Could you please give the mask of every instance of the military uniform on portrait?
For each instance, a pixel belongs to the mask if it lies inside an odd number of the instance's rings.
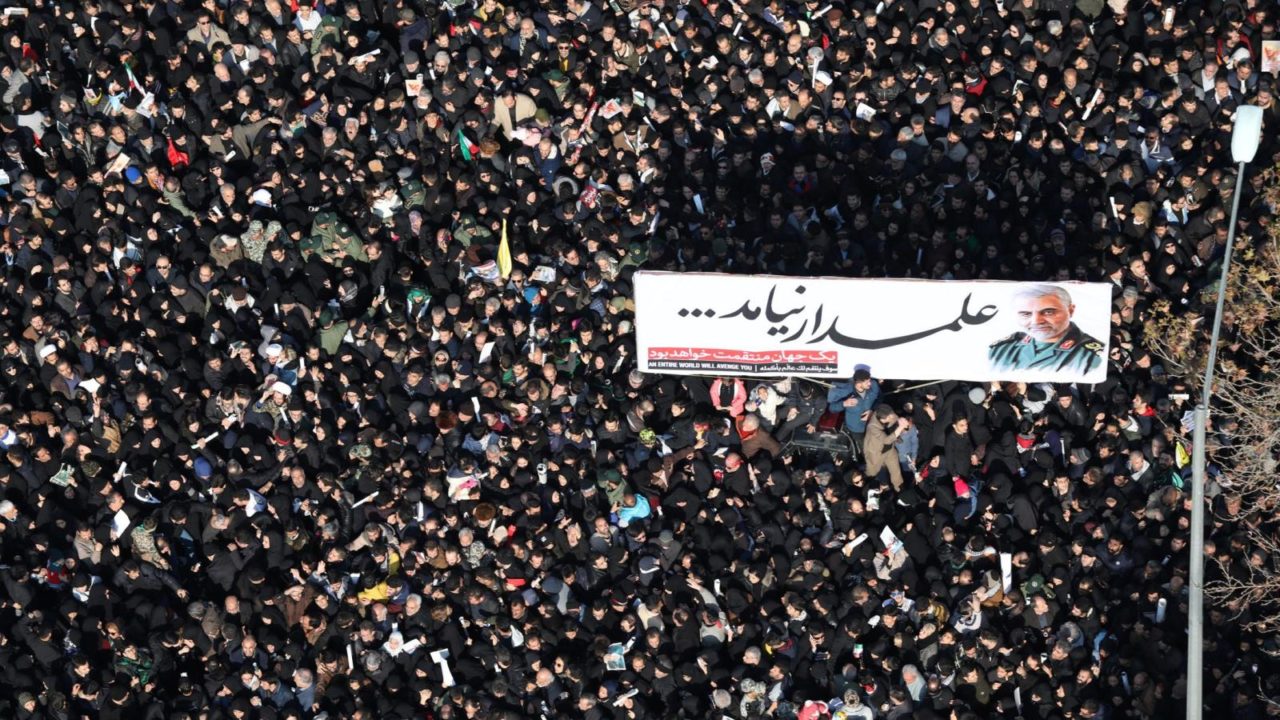
[[[1104,344],[1081,330],[1072,322],[1067,332],[1056,342],[1039,342],[1025,332],[1017,332],[990,345],[988,354],[992,368],[999,370],[1042,370],[1056,372],[1075,372],[1083,375],[1100,366],[1106,361],[1103,355]]]

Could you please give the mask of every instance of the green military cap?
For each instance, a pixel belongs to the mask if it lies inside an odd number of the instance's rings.
[[[462,215],[459,219],[456,226],[453,231],[453,237],[463,244],[469,246],[471,243],[473,236],[477,234],[477,225],[475,219],[470,215]]]
[[[422,183],[416,180],[411,180],[403,185],[401,189],[401,196],[406,206],[411,207],[422,204],[425,198],[425,189]]]
[[[315,222],[320,225],[328,225],[334,223],[336,218],[335,214],[331,212],[323,212],[316,215]]]

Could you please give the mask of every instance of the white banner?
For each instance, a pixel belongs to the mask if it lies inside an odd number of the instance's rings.
[[[1108,285],[1097,283],[1036,283],[780,277],[641,271],[635,277],[637,351],[641,370],[652,373],[710,375],[799,376],[846,379],[859,367],[866,367],[874,377],[909,380],[1101,382],[1107,374],[1111,294]]]

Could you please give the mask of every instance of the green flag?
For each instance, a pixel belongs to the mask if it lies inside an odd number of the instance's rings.
[[[471,162],[477,147],[466,137],[460,127],[457,132],[459,148],[463,159],[467,162]]]

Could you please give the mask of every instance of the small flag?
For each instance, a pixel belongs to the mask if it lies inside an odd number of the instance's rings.
[[[176,170],[182,167],[190,164],[190,158],[188,153],[184,153],[177,149],[172,139],[166,136],[167,146],[167,156],[172,169]]]
[[[461,128],[457,131],[459,148],[463,158],[467,162],[471,162],[477,149],[475,145],[466,137]]]
[[[1192,459],[1185,446],[1182,442],[1176,442],[1175,447],[1176,466],[1179,468],[1183,468],[1189,465]]]
[[[146,94],[144,89],[137,80],[130,65],[126,62],[123,65],[127,75],[130,87],[141,93]]]
[[[507,222],[505,217],[502,224],[501,238],[497,254],[497,261],[501,277],[505,280],[510,276],[513,263],[509,243],[507,228]]]

